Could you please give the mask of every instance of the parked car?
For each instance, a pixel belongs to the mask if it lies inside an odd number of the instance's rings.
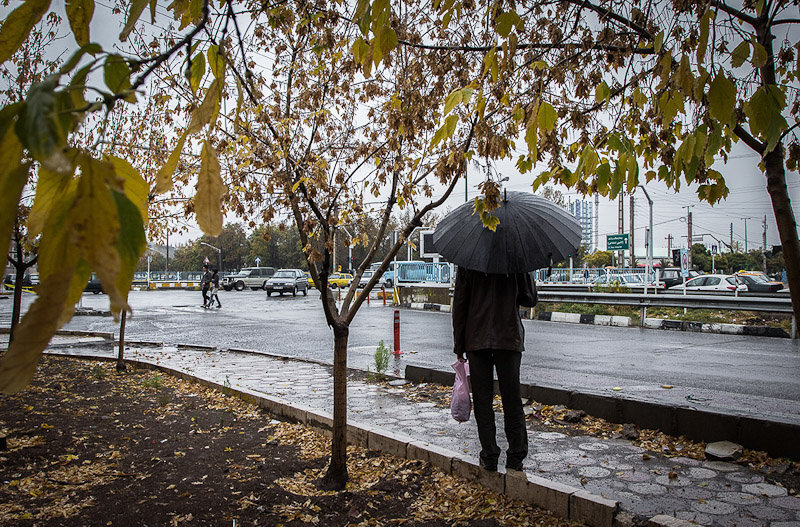
[[[381,280],[384,286],[388,288],[393,288],[395,283],[394,270],[388,270],[383,273]]]
[[[637,274],[612,274],[610,275],[602,275],[592,282],[595,285],[614,285],[616,284],[624,286],[643,286],[644,284],[643,278]]]
[[[272,277],[267,280],[264,287],[268,298],[274,292],[282,295],[289,292],[296,296],[298,291],[302,291],[304,295],[308,294],[309,284],[304,272],[299,269],[279,269]]]
[[[748,286],[738,281],[735,275],[710,274],[698,276],[689,280],[684,284],[677,285],[670,288],[672,290],[683,290],[685,286],[687,291],[746,291]]]
[[[234,275],[228,276],[223,279],[222,287],[227,291],[234,289],[240,291],[249,286],[252,290],[260,289],[265,289],[268,279],[276,273],[274,267],[247,267],[242,269]]]
[[[660,271],[660,282],[663,282],[664,286],[668,289],[683,283],[683,278],[681,274],[681,268],[677,267],[665,268]],[[687,281],[702,274],[698,271],[691,269],[689,271],[689,275],[686,279]]]
[[[83,292],[90,292],[96,294],[104,293],[101,282],[95,273],[92,273],[88,282]]]
[[[4,279],[4,285],[9,288],[15,287],[16,281],[16,274],[7,274]],[[29,274],[23,274],[22,287],[30,287],[34,285]]]
[[[375,272],[374,270],[365,270],[359,281],[357,285],[358,288],[364,288],[367,284],[372,278],[374,276]]]
[[[334,273],[329,276],[328,283],[331,288],[342,287],[346,287],[350,284],[353,279],[353,275],[348,273]]]
[[[760,274],[738,273],[736,276],[738,277],[738,281],[746,286],[747,290],[751,292],[774,293],[783,289],[783,284],[780,282],[770,281]]]
[[[310,288],[316,287],[312,277],[310,272],[306,271],[305,270],[304,274],[308,282]]]

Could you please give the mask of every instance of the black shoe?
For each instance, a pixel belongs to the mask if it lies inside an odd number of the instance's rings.
[[[520,460],[519,462],[507,462],[506,467],[507,470],[523,471],[523,464]]]
[[[480,465],[484,470],[492,472],[496,472],[497,470],[497,463],[487,462],[483,460],[480,460]]]

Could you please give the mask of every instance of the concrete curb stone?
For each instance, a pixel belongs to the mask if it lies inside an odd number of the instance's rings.
[[[579,490],[569,496],[569,516],[570,520],[579,521],[592,526],[612,527],[615,515],[619,507],[619,502],[607,499],[584,490]]]
[[[657,329],[711,333],[768,337],[783,338],[790,338],[789,334],[781,328],[770,327],[766,326],[748,326],[736,324],[722,323],[703,323],[697,322],[665,319],[646,318],[644,322],[643,327],[650,329]]]
[[[697,524],[666,515],[658,515],[651,518],[648,522],[648,527],[692,527],[697,525]]]

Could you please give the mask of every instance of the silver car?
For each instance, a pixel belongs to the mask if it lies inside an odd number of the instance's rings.
[[[308,294],[309,285],[308,280],[303,271],[299,269],[279,269],[266,283],[265,287],[268,298],[274,292],[281,295],[291,292],[295,297],[299,291],[302,291],[304,296]]]

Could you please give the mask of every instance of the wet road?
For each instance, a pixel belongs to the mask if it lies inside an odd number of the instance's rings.
[[[800,347],[785,339],[595,326],[525,320],[526,352],[523,356],[523,382],[632,397],[800,422]],[[307,297],[267,297],[263,291],[220,292],[223,309],[203,310],[199,291],[131,291],[130,300],[135,314],[127,320],[127,339],[210,345],[225,348],[249,349],[332,362],[333,338],[322,313],[318,292],[312,290]],[[400,373],[407,363],[447,370],[453,361],[450,314],[401,309],[401,358],[390,360],[390,368]],[[374,370],[373,354],[380,339],[392,347],[393,308],[373,299],[370,306],[364,305],[352,323],[349,344],[349,364],[354,367]],[[65,328],[117,332],[118,328],[110,317],[76,316]],[[85,307],[108,309],[107,296],[86,294],[82,302]],[[10,322],[11,300],[0,298],[0,325],[7,327]],[[26,295],[25,308],[32,299]],[[675,386],[665,390],[662,385]]]

